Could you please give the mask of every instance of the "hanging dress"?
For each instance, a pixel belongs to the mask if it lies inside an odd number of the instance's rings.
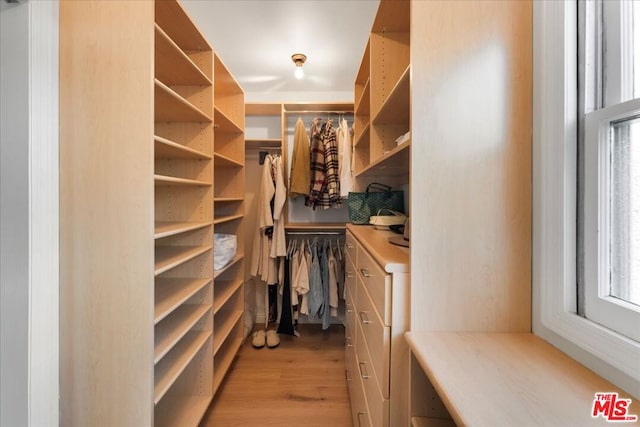
[[[338,145],[340,150],[339,159],[340,192],[341,197],[345,198],[348,197],[349,192],[353,191],[354,182],[352,167],[352,149],[351,132],[345,119],[341,119],[337,134],[339,142]]]

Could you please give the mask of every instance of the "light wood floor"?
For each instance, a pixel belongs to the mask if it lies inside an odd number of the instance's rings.
[[[300,325],[301,337],[281,336],[281,345],[274,349],[267,348],[255,349],[251,346],[250,337],[241,348],[235,362],[203,419],[200,427],[265,426],[314,426],[351,427],[350,404],[345,376],[344,345],[344,326],[332,325],[328,331],[323,332],[320,325]]]

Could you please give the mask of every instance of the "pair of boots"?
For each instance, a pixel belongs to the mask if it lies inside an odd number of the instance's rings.
[[[265,345],[270,348],[274,348],[280,345],[280,339],[278,335],[275,330],[260,330],[253,333],[252,340],[252,344],[254,348],[263,348]]]

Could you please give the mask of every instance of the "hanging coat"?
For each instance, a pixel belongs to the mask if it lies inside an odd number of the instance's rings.
[[[324,152],[320,123],[321,119],[315,118],[312,122],[310,129],[310,138],[311,142],[310,151],[310,194],[305,200],[305,205],[315,209],[326,188],[326,178]]]
[[[326,178],[326,191],[327,197],[323,197],[323,207],[342,207],[342,201],[340,188],[339,163],[338,152],[336,140],[336,133],[331,120],[328,120],[323,126],[322,130]],[[329,206],[325,205],[328,197]]]
[[[283,257],[287,255],[286,246],[284,211],[284,207],[286,200],[287,189],[284,180],[282,157],[276,156],[272,162],[272,175],[275,181],[275,188],[273,210],[273,235],[270,252],[269,254],[271,258]]]
[[[308,196],[310,191],[310,153],[309,140],[304,123],[301,118],[297,118],[294,135],[294,145],[293,149],[290,179],[290,195],[293,199],[300,195]]]

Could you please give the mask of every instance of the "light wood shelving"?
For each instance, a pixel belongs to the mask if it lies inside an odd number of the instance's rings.
[[[169,122],[173,121],[188,122],[212,122],[211,116],[202,111],[171,88],[157,79],[155,81],[155,120],[158,122]]]
[[[211,155],[193,149],[173,141],[167,139],[157,135],[154,135],[154,155],[156,159],[160,159],[164,158],[171,159],[181,158],[188,159],[212,159]]]
[[[61,242],[61,252],[69,262],[62,266],[61,308],[70,315],[61,322],[61,392],[67,397],[61,401],[62,425],[197,426],[214,395],[214,282],[213,260],[214,231],[234,231],[241,235],[244,188],[244,94],[177,0],[159,0],[147,2],[64,2],[60,3],[61,97],[61,182]],[[230,298],[224,293],[222,301],[235,302],[233,309],[241,313],[243,298]],[[95,325],[106,325],[118,334],[95,334]],[[80,200],[70,188],[95,195]],[[227,369],[215,373],[218,385]],[[231,280],[232,269],[226,270],[224,280]],[[233,348],[241,339],[229,336]],[[101,174],[85,174],[100,167]],[[215,201],[223,207],[213,213]],[[231,351],[224,360],[234,360]],[[232,167],[215,167],[226,162]]]
[[[216,77],[216,83],[214,87],[214,111],[215,133],[214,156],[214,205],[213,220],[215,233],[237,235],[237,250],[235,258],[221,269],[214,272],[214,281],[212,359],[214,368],[212,386],[215,394],[238,351],[240,343],[244,337],[243,323],[244,311],[244,222],[245,172],[244,168],[245,154],[245,139],[244,132],[245,118],[244,93],[241,88],[218,56],[214,56],[214,69]],[[234,283],[233,293],[229,294],[228,282]]]
[[[155,186],[173,186],[177,185],[182,186],[211,186],[211,183],[206,182],[202,181],[176,177],[160,175],[156,174],[154,177]]]
[[[155,286],[155,304],[154,323],[156,324],[191,298],[204,288],[211,284],[211,279],[168,278],[157,278]]]
[[[244,257],[244,253],[237,253],[236,255],[226,266],[219,270],[214,271],[214,279],[222,275],[227,271],[229,270],[241,261],[242,261]],[[240,245],[240,241],[238,244]]]
[[[201,85],[203,86],[212,85],[211,80],[207,76],[167,34],[156,22],[155,27],[155,45],[157,54],[155,56],[155,69],[159,71],[156,74],[157,79],[167,85]]]
[[[374,176],[381,173],[390,176],[401,176],[408,179],[408,166],[410,159],[410,150],[411,142],[409,140],[385,154],[380,158],[361,169],[358,173],[355,174],[356,177],[365,177],[369,175]]]
[[[172,348],[178,343],[183,336],[197,324],[205,315],[211,311],[211,305],[185,304],[177,309],[157,327],[155,336],[154,363],[158,363],[168,352]]]
[[[220,224],[241,219],[245,216],[242,214],[238,214],[236,215],[231,215],[220,217],[215,218],[214,223],[215,225]]]
[[[154,237],[157,239],[162,238],[195,230],[209,226],[212,222],[179,222],[157,221],[155,224]]]
[[[156,251],[155,274],[156,276],[176,267],[201,255],[211,250],[213,246],[156,246]]]
[[[154,404],[157,404],[186,368],[211,337],[211,331],[192,331],[187,333],[171,351],[156,365],[154,383]]]
[[[159,427],[170,427],[178,425],[198,425],[204,413],[205,413],[210,403],[210,399],[205,396],[182,396],[175,399],[173,407],[168,407],[161,402],[156,407],[156,425]]]
[[[373,180],[396,184],[409,184],[409,159],[410,145],[397,146],[396,139],[410,131],[410,3],[406,1],[395,2],[383,0],[380,4],[364,54],[354,84],[356,97],[354,159],[355,169],[354,173],[361,188]],[[405,173],[400,173],[404,169]]]
[[[242,168],[244,165],[243,161],[240,161],[229,158],[221,154],[215,153],[214,156],[216,167],[231,167]]]
[[[238,279],[230,281],[219,281],[216,286],[217,292],[216,291],[217,296],[214,304],[213,309],[214,314],[218,313],[243,284],[243,281]]]
[[[213,342],[213,348],[214,356],[217,355],[223,345],[228,339],[231,334],[235,329],[236,326],[243,316],[243,310],[231,311],[221,310],[215,315],[214,324],[217,330]]]
[[[356,101],[353,150],[354,176],[358,189],[363,192],[370,182],[380,182],[397,188],[410,184],[410,165],[411,139],[397,145],[397,139],[411,131],[411,80],[410,49],[411,1],[381,0],[369,38],[354,83],[354,91]],[[372,228],[348,225],[347,242],[354,237],[357,241],[357,264],[355,257],[351,260],[354,264],[370,266],[372,259],[392,276],[385,276],[385,284],[393,283],[387,295],[394,294],[383,306],[379,298],[375,306],[389,330],[391,338],[383,338],[384,350],[377,337],[362,333],[360,328],[349,329],[351,335],[357,329],[358,333],[350,337],[352,344],[345,348],[347,360],[352,360],[353,382],[349,384],[354,422],[359,422],[360,413],[370,416],[369,424],[385,427],[410,424],[410,413],[406,403],[408,396],[410,370],[406,363],[407,347],[401,336],[409,327],[407,310],[410,281],[410,250],[389,244],[386,234]],[[361,382],[362,373],[353,361],[362,359],[373,360],[371,367],[373,381]],[[367,291],[360,294],[354,306],[361,307],[376,301],[374,287],[367,281]],[[360,297],[366,293],[372,300]],[[365,392],[356,386],[360,383]],[[358,280],[358,291],[362,282]],[[390,310],[392,301],[394,308]]]
[[[216,354],[214,360],[215,369],[213,382],[214,394],[218,389],[232,364],[242,342],[242,323],[239,319],[233,330],[229,335],[228,339],[222,344],[222,346]]]
[[[238,197],[217,197],[219,198],[214,198],[214,203],[227,203],[240,202],[244,201],[244,198]]]

